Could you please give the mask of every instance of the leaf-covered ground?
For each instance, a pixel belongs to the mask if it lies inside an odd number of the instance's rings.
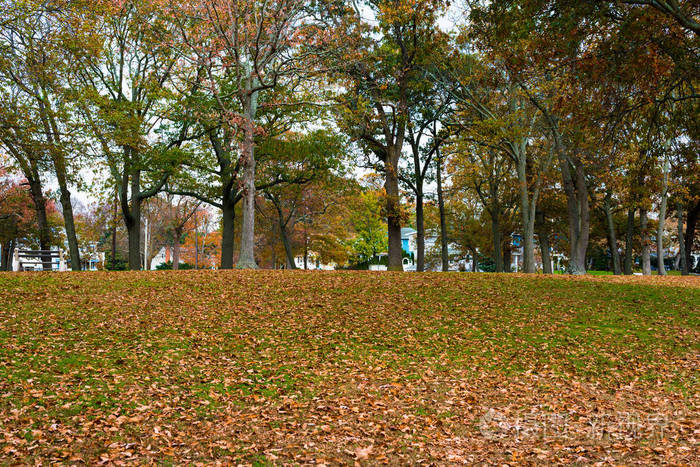
[[[447,274],[181,271],[156,273],[0,274],[0,463],[161,463],[328,464],[345,463],[376,464],[539,463],[543,462],[629,464],[641,462],[687,464],[700,463],[700,278],[552,278],[479,274]]]

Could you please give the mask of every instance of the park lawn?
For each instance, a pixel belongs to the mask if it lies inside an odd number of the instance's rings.
[[[283,272],[273,271],[166,271],[131,273],[25,273],[0,275],[0,463],[188,463],[216,461],[247,464],[424,463],[582,463],[626,464],[641,462],[700,463],[700,278],[591,277],[584,278],[454,273]]]

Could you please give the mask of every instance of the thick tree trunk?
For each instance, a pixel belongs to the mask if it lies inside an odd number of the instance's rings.
[[[610,204],[610,197],[606,196],[603,206],[606,218],[608,243],[611,253],[613,271],[614,275],[619,275],[622,273],[621,269],[619,249],[618,250],[616,230],[613,215],[612,208]]]
[[[2,247],[2,255],[0,259],[0,271],[10,271],[12,268],[12,261],[14,253],[15,245],[15,240],[8,240]]]
[[[257,93],[249,93],[246,97],[246,119],[242,159],[243,173],[243,199],[241,238],[238,262],[236,266],[239,269],[258,269],[254,254],[255,244],[255,197],[256,193],[255,184],[255,170],[254,143],[255,117],[257,109]]]
[[[537,229],[537,234],[539,242],[543,267],[543,272],[546,274],[552,274],[551,248],[549,240],[549,233],[546,225],[544,211],[538,210],[536,213],[535,217]]]
[[[221,252],[221,269],[233,269],[234,263],[234,250],[235,228],[235,202],[230,199],[230,194],[224,193],[222,204],[222,229]]]
[[[290,241],[287,232],[287,227],[284,220],[284,216],[281,207],[276,203],[274,203],[278,214],[278,224],[280,229],[280,233],[281,237],[287,260],[288,266],[291,269],[297,269],[294,261],[294,257]]]
[[[682,275],[689,275],[689,264],[688,259],[686,253],[684,227],[684,211],[683,206],[679,202],[677,209],[678,238],[679,246],[679,255],[680,261],[679,268]]]
[[[477,272],[478,270],[478,257],[476,248],[472,248],[472,272]]]
[[[504,262],[502,254],[502,249],[503,235],[501,229],[500,221],[496,215],[491,214],[492,222],[491,221],[492,231],[492,237],[494,256],[495,268],[495,272],[504,272]]]
[[[586,257],[590,231],[590,218],[588,192],[583,165],[580,161],[577,161],[575,168],[576,179],[575,177],[576,195],[575,197],[577,210],[577,215],[570,220],[577,226],[574,230],[576,231],[574,247],[576,253],[574,259],[570,264],[572,274],[581,275],[586,274]],[[573,218],[577,220],[577,225]]]
[[[695,235],[698,218],[700,215],[700,200],[693,206],[692,204],[688,211],[686,218],[685,241],[685,250],[686,266],[689,271],[694,265],[692,254],[694,245]]]
[[[650,240],[648,230],[648,223],[647,210],[644,208],[640,208],[640,225],[642,248],[642,267],[643,275],[651,275],[650,246]]]
[[[140,252],[140,227],[141,225],[139,217],[134,219],[130,219],[126,224],[128,237],[128,259],[129,269],[135,271],[140,270],[142,266]],[[136,201],[132,200],[132,204]]]
[[[582,275],[586,273],[586,255],[590,231],[590,221],[588,191],[583,164],[580,160],[572,157],[567,157],[561,135],[558,129],[555,118],[550,115],[548,117],[552,126],[552,131],[564,189],[567,201],[567,212],[569,228],[570,256],[569,261],[570,274]]]
[[[142,266],[140,247],[141,245],[141,208],[142,200],[139,195],[140,193],[140,170],[137,169],[131,172],[131,204],[126,206],[122,203],[123,208],[127,210],[123,213],[125,218],[128,236],[128,244],[129,248],[128,261],[130,270],[140,270]]]
[[[387,159],[385,166],[386,171],[385,188],[387,199],[386,198],[387,219],[388,241],[388,270],[393,271],[403,271],[402,254],[401,227],[400,196],[398,180],[398,164],[401,148],[391,147]]]
[[[27,177],[30,190],[30,195],[34,204],[37,217],[37,224],[40,250],[45,251],[50,250],[51,246],[51,234],[48,222],[48,218],[46,210],[46,199],[44,196],[40,179],[37,172],[36,178],[31,178]],[[48,255],[41,255],[43,269],[51,269],[51,257]]]
[[[534,208],[536,200],[532,199],[532,207],[530,201],[530,196],[528,188],[527,173],[527,159],[524,147],[516,159],[517,169],[519,194],[520,196],[520,208],[522,228],[523,259],[522,272],[529,273],[536,273],[535,265],[534,244],[534,231],[535,213],[532,208]]]
[[[447,234],[446,216],[442,185],[442,160],[438,152],[438,157],[436,157],[437,167],[436,173],[437,189],[438,203],[440,222],[441,259],[442,269],[445,272],[449,270],[449,256]]]
[[[424,217],[423,194],[419,189],[419,194],[416,195],[416,220],[417,234],[416,238],[417,246],[417,260],[416,271],[421,272],[425,270],[425,236]]]
[[[624,274],[627,275],[631,275],[633,272],[633,244],[634,223],[635,209],[631,207],[628,211],[628,216],[626,228],[625,239],[625,243]]]
[[[286,227],[280,223],[281,236],[285,252],[287,263],[289,269],[297,269],[295,264],[294,257],[290,242],[286,231]]]
[[[65,229],[69,247],[71,266],[72,271],[81,271],[81,265],[80,252],[76,232],[70,192],[67,187],[64,179],[63,183],[59,182],[60,188],[60,201],[62,205]]]

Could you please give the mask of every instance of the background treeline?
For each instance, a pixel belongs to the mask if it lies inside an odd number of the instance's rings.
[[[389,269],[402,269],[402,226],[416,228],[416,270],[443,268],[466,258],[488,270],[509,271],[514,234],[522,246],[522,270],[551,272],[553,255],[562,258],[567,270],[577,275],[594,268],[629,274],[639,266],[644,274],[674,268],[687,274],[694,266],[700,199],[699,131],[700,5],[691,1],[638,1],[581,2],[561,0],[465,1],[450,5],[440,0],[181,0],[69,1],[0,0],[0,239],[3,269],[19,244],[48,250],[53,245],[66,246],[73,266],[92,249],[106,251],[110,267],[142,268],[163,245],[195,267],[295,267],[295,257],[308,263],[366,264],[385,252]],[[84,207],[73,194],[88,192],[95,203]],[[426,237],[438,236],[434,247],[426,248]],[[143,243],[146,220],[149,226],[148,249]]]

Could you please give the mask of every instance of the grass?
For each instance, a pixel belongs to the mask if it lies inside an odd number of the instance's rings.
[[[626,463],[667,461],[690,464],[698,462],[700,335],[700,278],[591,277],[582,278],[484,274],[459,274],[166,271],[152,273],[0,274],[0,462],[145,463],[237,462],[252,465],[322,463],[368,463],[591,462]]]

